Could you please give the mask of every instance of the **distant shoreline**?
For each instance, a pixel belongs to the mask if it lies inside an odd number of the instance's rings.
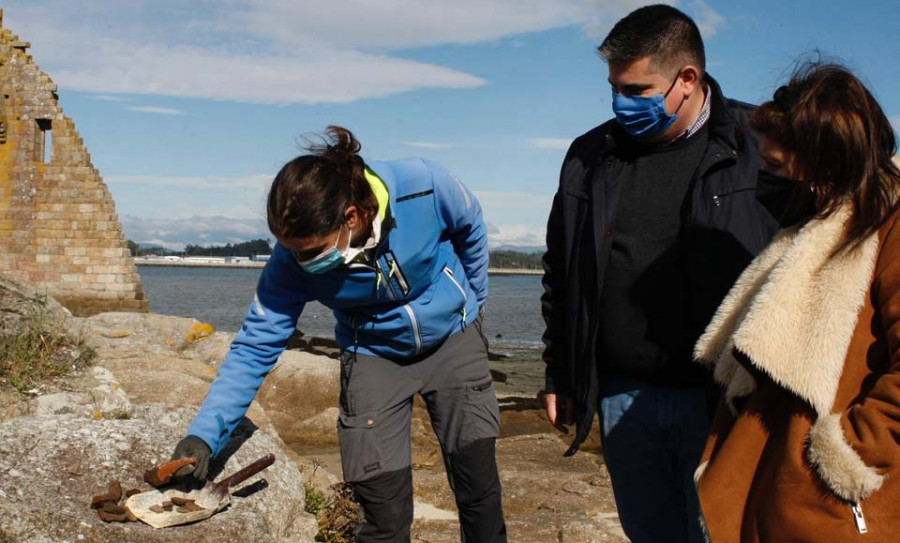
[[[198,268],[219,268],[244,269],[263,268],[266,262],[246,262],[224,263],[165,261],[138,258],[134,258],[135,266],[142,266],[181,267]],[[488,274],[501,276],[520,275],[526,276],[543,274],[543,270],[488,268]]]

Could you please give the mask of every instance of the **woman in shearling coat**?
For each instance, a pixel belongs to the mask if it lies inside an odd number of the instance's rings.
[[[752,123],[762,136],[760,151],[766,164],[760,178],[761,196],[786,227],[741,275],[696,346],[695,359],[711,366],[725,393],[696,476],[703,518],[709,538],[714,542],[849,541],[881,542],[900,541],[900,287],[900,214],[896,200],[900,190],[900,171],[892,161],[897,146],[891,125],[874,98],[856,77],[838,65],[806,65],[754,114]]]

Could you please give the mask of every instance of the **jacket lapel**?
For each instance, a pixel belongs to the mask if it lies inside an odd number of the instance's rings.
[[[801,227],[782,231],[773,242],[745,271],[725,299],[695,347],[695,358],[701,363],[716,364],[715,379],[726,386],[726,398],[730,403],[736,397],[745,396],[756,388],[753,380],[734,358],[733,347],[747,355],[753,364],[771,376],[774,381],[810,403],[821,417],[830,413],[858,316],[870,286],[878,248],[878,235],[874,234],[855,250],[830,257],[841,240],[850,208],[844,207],[825,219],[812,221]]]

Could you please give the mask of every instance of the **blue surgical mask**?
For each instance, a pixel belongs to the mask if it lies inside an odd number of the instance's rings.
[[[677,112],[670,114],[666,111],[665,100],[678,80],[678,75],[666,93],[661,93],[650,96],[633,96],[621,94],[613,90],[612,106],[618,122],[630,135],[639,140],[651,140],[665,133],[678,117]]]
[[[315,274],[323,274],[337,267],[345,262],[345,255],[337,247],[343,226],[341,225],[335,244],[312,259],[297,262],[301,268],[308,273]],[[352,236],[352,229],[349,234]]]

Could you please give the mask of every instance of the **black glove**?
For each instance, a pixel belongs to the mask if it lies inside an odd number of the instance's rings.
[[[175,460],[181,458],[192,457],[196,459],[196,464],[184,466],[173,475],[176,477],[184,477],[192,474],[195,479],[200,480],[206,479],[211,451],[210,447],[201,439],[192,435],[188,435],[178,443],[170,460]]]

